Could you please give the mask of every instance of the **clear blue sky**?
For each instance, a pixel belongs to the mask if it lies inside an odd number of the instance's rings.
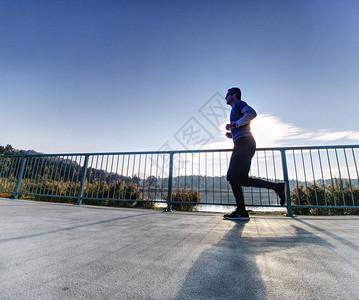
[[[191,148],[230,146],[222,132],[201,115],[200,110],[217,93],[224,95],[229,87],[238,86],[243,90],[243,99],[259,113],[252,127],[259,146],[343,144],[359,144],[359,17],[359,1],[308,1],[88,1],[27,1],[5,0],[0,2],[0,82],[1,124],[0,145],[10,144],[19,149],[32,149],[46,153],[131,151],[164,149],[165,143],[174,149],[185,148],[178,141],[180,129],[194,121],[212,137]]]

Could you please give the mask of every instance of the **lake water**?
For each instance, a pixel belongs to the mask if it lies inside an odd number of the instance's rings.
[[[197,211],[202,212],[211,212],[226,213],[232,211],[236,208],[235,206],[219,205],[198,205],[197,207]],[[264,212],[286,212],[286,208],[284,207],[268,207],[250,206],[246,206],[247,211],[248,210]],[[158,207],[163,208],[167,207],[167,203],[156,203],[157,208]]]

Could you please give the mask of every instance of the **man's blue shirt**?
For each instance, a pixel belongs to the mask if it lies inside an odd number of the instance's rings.
[[[255,118],[256,112],[251,107],[247,105],[247,103],[241,100],[238,100],[232,107],[230,115],[230,120],[231,124],[232,124],[240,119],[244,116],[243,109],[253,111]],[[234,127],[231,131],[233,141],[236,141],[238,138],[252,136],[250,129],[250,122],[248,122],[248,123],[242,126],[235,128]]]

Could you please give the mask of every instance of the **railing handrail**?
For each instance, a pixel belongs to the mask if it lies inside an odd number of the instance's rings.
[[[215,149],[181,150],[159,151],[135,151],[131,152],[127,151],[123,152],[104,152],[74,153],[63,153],[41,154],[20,154],[4,155],[0,155],[0,157],[32,157],[39,156],[37,157],[46,156],[46,157],[53,156],[80,156],[103,155],[141,155],[162,154],[185,153],[199,153],[224,152],[228,152],[233,150],[231,147],[226,149]],[[331,145],[327,146],[297,146],[275,147],[260,147],[255,150],[258,151],[278,151],[285,150],[283,151],[292,150],[305,150],[336,149],[359,148],[359,145]]]

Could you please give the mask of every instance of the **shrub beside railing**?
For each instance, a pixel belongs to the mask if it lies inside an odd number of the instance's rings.
[[[176,211],[197,211],[198,205],[193,203],[200,203],[200,199],[199,194],[197,191],[188,191],[184,189],[179,190],[179,189],[172,191],[172,209]],[[164,198],[165,198],[166,201],[168,199],[167,194]],[[177,203],[179,202],[185,202],[183,203]]]
[[[312,184],[306,187],[302,185],[298,186],[291,190],[291,197],[293,213],[300,215],[306,215],[310,214],[317,215],[344,214],[359,214],[359,209],[350,208],[350,206],[359,206],[359,186],[351,187],[349,181],[343,181],[335,180],[334,185],[324,186],[326,185],[316,185]],[[315,206],[313,207],[302,207],[304,206]]]

